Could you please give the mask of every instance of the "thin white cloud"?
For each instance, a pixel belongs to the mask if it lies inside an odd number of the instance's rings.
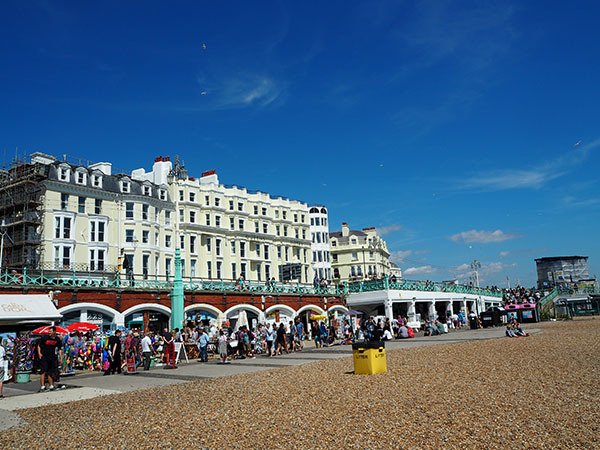
[[[390,259],[393,262],[397,263],[401,263],[405,262],[405,259],[410,256],[413,252],[410,250],[406,250],[408,251],[395,251],[391,252]]]
[[[591,150],[600,146],[600,138],[574,149],[569,149],[563,154],[538,166],[522,169],[500,169],[487,172],[483,171],[457,181],[456,184],[459,189],[474,189],[482,191],[498,191],[510,189],[521,189],[525,188],[540,189],[549,182],[565,175],[575,169],[577,165],[583,163]]]
[[[479,272],[482,276],[498,273],[510,268],[516,267],[517,263],[515,263],[492,262],[487,264],[482,265],[482,267]]]
[[[501,242],[518,238],[522,236],[515,234],[508,234],[499,229],[494,231],[476,230],[471,230],[458,233],[449,237],[449,239],[455,242],[461,242],[466,244],[473,243],[488,243]]]
[[[562,199],[562,204],[564,208],[589,208],[600,204],[600,197],[583,199],[572,196],[567,196]]]
[[[523,188],[531,188],[538,189],[544,186],[548,182],[564,175],[567,172],[558,170],[554,168],[543,168],[535,169],[525,169],[513,170],[509,169],[505,170],[498,170],[491,172],[484,172],[461,181],[461,188],[466,189],[479,189],[485,191],[494,191]]]
[[[505,258],[509,256],[516,256],[526,254],[538,254],[547,251],[547,249],[545,248],[539,248],[535,249],[523,249],[511,251],[502,251],[498,254],[500,258]]]
[[[436,269],[430,265],[425,265],[423,266],[415,267],[411,267],[404,270],[403,273],[404,275],[409,276],[407,275],[428,274],[434,273],[438,270]]]
[[[206,103],[205,108],[215,110],[239,109],[253,106],[256,107],[265,107],[283,101],[284,93],[284,85],[268,75],[246,74],[235,77],[226,78],[219,80],[209,80],[203,77],[199,77],[197,81],[199,88],[207,94],[202,96],[202,101]],[[205,109],[201,105],[198,109]]]
[[[393,224],[379,228],[377,228],[377,230],[380,235],[384,235],[397,231],[402,230],[403,226],[399,224]]]
[[[598,147],[600,147],[600,138],[599,138],[595,140],[590,142],[591,143],[584,143],[581,148],[582,148],[583,151],[588,151]]]

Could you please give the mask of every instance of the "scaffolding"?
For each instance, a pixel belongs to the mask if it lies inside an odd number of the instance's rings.
[[[48,178],[49,166],[29,160],[28,158],[14,158],[8,169],[0,170],[0,221],[4,235],[2,261],[2,270],[16,270],[20,271],[25,268],[34,269],[38,268],[42,250],[41,241],[43,222],[43,205],[45,190],[44,181]]]

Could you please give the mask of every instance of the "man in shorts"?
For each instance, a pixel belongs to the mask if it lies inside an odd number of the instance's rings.
[[[49,385],[49,390],[52,391],[55,389],[53,377],[58,370],[58,362],[56,353],[58,349],[60,359],[62,360],[62,342],[56,333],[56,328],[53,326],[49,328],[49,334],[41,339],[38,348],[38,355],[40,359],[40,366],[41,376],[40,381],[41,387],[40,391],[46,391],[45,381],[47,376]]]
[[[303,350],[304,328],[304,324],[297,317],[295,326],[296,328],[296,332],[295,337],[297,341],[296,345],[298,350],[301,351]]]

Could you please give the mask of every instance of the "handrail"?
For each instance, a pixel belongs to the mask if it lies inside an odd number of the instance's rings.
[[[387,276],[381,279],[373,280],[356,281],[349,283],[348,287],[350,293],[366,292],[385,289],[442,292],[482,295],[497,297],[502,298],[502,292],[484,288],[479,288],[468,286],[449,284],[427,281],[416,281],[408,280],[392,281]]]
[[[184,281],[184,290],[198,292],[204,291],[233,292],[247,292],[270,295],[275,294],[307,294],[325,296],[329,295],[344,296],[350,293],[367,292],[381,290],[406,290],[455,293],[503,297],[501,292],[483,288],[426,281],[416,281],[408,280],[392,281],[387,276],[382,279],[339,283],[341,284],[326,286],[289,283],[223,280],[204,280],[191,277]],[[173,277],[151,278],[138,275],[128,276],[118,273],[79,271],[47,271],[41,270],[28,272],[25,268],[22,273],[11,273],[7,271],[0,274],[0,286],[19,286],[68,287],[121,289],[173,290]]]
[[[70,271],[32,271],[25,268],[22,273],[3,271],[0,275],[0,286],[55,287],[99,288],[108,289],[140,289],[169,291],[173,289],[174,277],[150,278],[138,275],[124,275],[119,273]],[[275,294],[306,294],[324,296],[341,296],[347,294],[347,285],[320,286],[308,285],[297,283],[286,283],[246,281],[205,280],[190,278],[182,284],[185,291],[247,292],[270,295]]]

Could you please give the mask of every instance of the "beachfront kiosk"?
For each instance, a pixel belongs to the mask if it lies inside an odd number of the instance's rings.
[[[539,322],[539,312],[537,308],[535,303],[525,303],[521,304],[509,304],[504,306],[508,316],[509,321],[515,318],[522,323],[528,323]]]

